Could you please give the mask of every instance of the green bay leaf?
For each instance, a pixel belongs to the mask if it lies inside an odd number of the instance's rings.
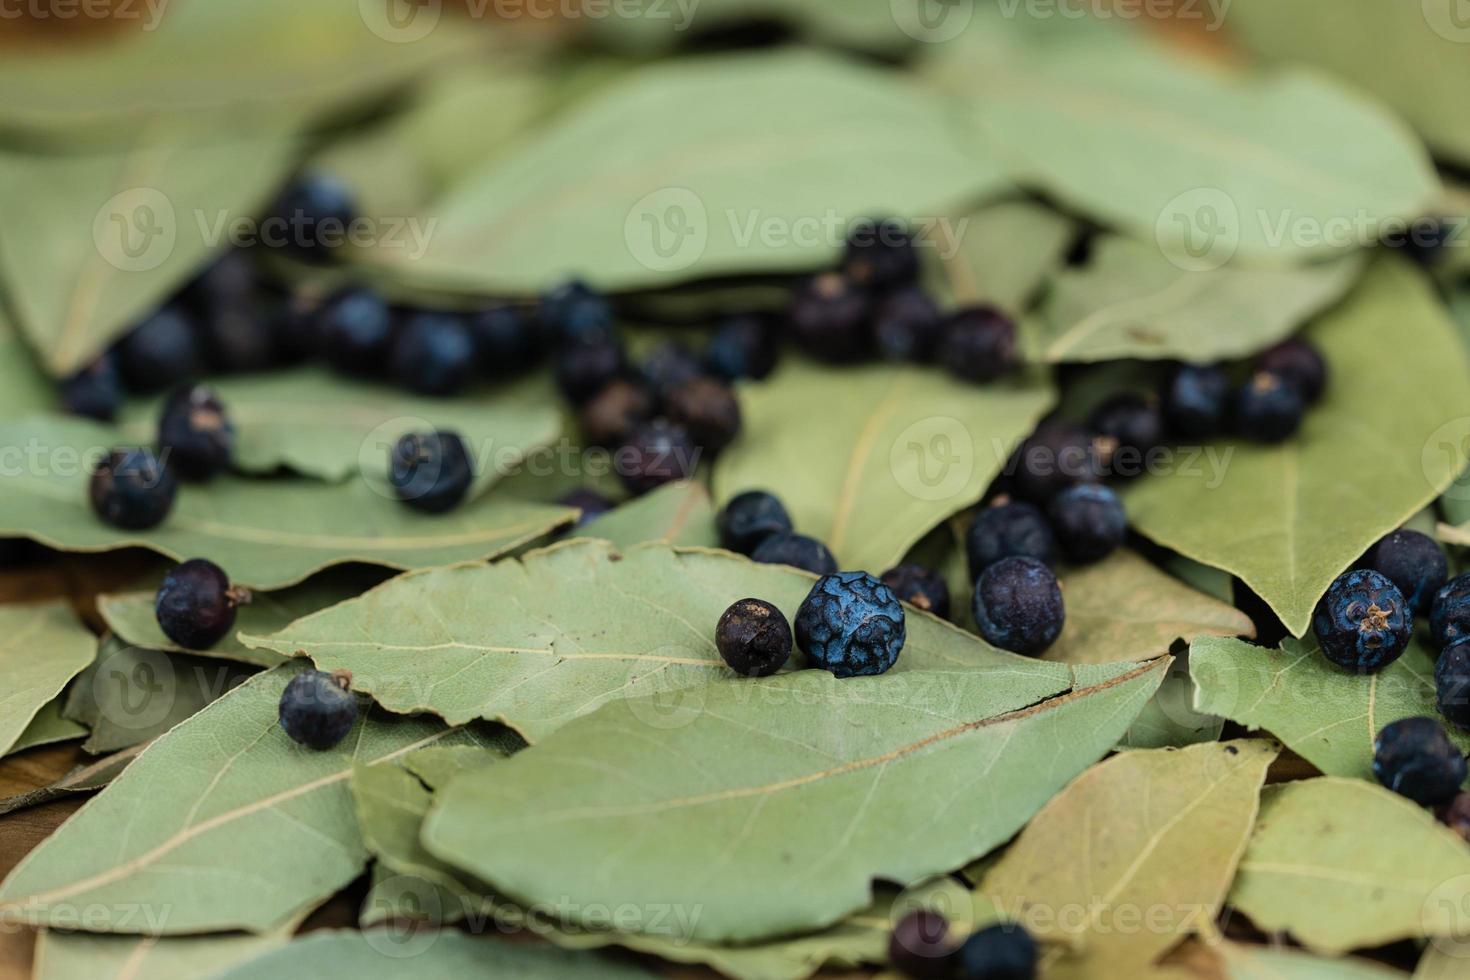
[[[686,690],[692,698],[709,682],[734,677],[714,646],[715,623],[731,603],[746,596],[762,596],[793,620],[815,578],[783,566],[759,564],[724,552],[648,545],[620,553],[605,541],[575,540],[491,565],[462,565],[401,576],[364,595],[299,621],[271,636],[242,635],[244,644],[286,655],[306,655],[324,669],[351,669],[355,686],[394,712],[433,711],[453,724],[480,718],[503,722],[534,742],[609,700],[662,693],[676,701]],[[907,618],[907,643],[892,674],[931,669],[988,670],[1065,685],[1069,669],[1007,654],[950,625],[914,611]]]
[[[1114,236],[1096,243],[1091,262],[1083,268],[1064,270],[1053,280],[1039,318],[1043,325],[1042,357],[1049,362],[1094,362],[1128,358],[1185,360],[1195,362],[1243,358],[1280,340],[1346,293],[1364,268],[1359,255],[1297,268],[1253,268],[1235,265],[1207,271],[1183,269],[1169,260],[1154,246]]]
[[[1332,955],[1409,938],[1463,935],[1464,903],[1470,900],[1470,848],[1422,807],[1375,784],[1355,779],[1325,777],[1267,787],[1263,792],[1260,818],[1230,896],[1230,903],[1265,931],[1285,931],[1313,952]]]
[[[1017,317],[1027,310],[1031,299],[1064,260],[1067,251],[1080,232],[1075,221],[1046,206],[1024,199],[999,201],[962,216],[936,223],[920,243],[925,249],[924,281],[931,293],[952,305],[991,304]]]
[[[1062,942],[1067,949],[1049,951],[1048,976],[1122,976],[1145,968],[1185,936],[1219,913],[1255,822],[1260,788],[1280,747],[1261,739],[1196,745],[1180,750],[1127,751],[1089,769],[1045,806],[986,875],[977,891],[998,907],[1011,911],[1038,939]],[[1128,929],[1126,916],[1157,908],[1171,910],[1169,917],[1151,917],[1146,928]],[[1085,916],[1066,914],[1085,909]]]
[[[576,537],[600,538],[610,542],[620,550],[646,542],[656,542],[685,547],[719,547],[719,538],[713,504],[705,487],[697,482],[669,484],[625,503],[580,527],[575,533]]]
[[[24,859],[0,885],[0,920],[63,928],[79,928],[82,909],[90,931],[171,935],[235,929],[266,932],[325,899],[360,873],[367,859],[353,818],[348,781],[355,765],[383,763],[421,747],[473,740],[470,734],[428,721],[367,713],[335,749],[318,752],[295,743],[278,727],[278,701],[285,686],[304,666],[292,663],[256,676],[152,743],[114,781]]]
[[[73,793],[90,792],[106,786],[145,748],[147,743],[141,743],[92,762],[74,767],[69,773],[51,783],[33,790],[0,800],[0,815],[44,803]]]
[[[0,756],[21,739],[38,713],[56,698],[68,682],[91,663],[96,653],[96,640],[76,616],[68,601],[54,601],[35,605],[9,604],[0,606]]]
[[[721,505],[745,489],[768,489],[783,500],[800,532],[824,540],[844,569],[861,569],[879,575],[893,565],[933,527],[978,500],[1019,443],[1054,403],[1050,382],[1036,372],[982,386],[965,383],[933,370],[879,365],[837,369],[789,359],[768,381],[740,386],[744,425],[741,437],[722,454],[713,471],[714,496]]]
[[[132,937],[43,930],[37,944],[35,980],[125,980],[143,976],[150,980],[197,980],[202,977],[210,977],[237,964],[254,958],[287,942],[288,936],[283,934],[257,935],[230,934],[164,938],[153,936]]]
[[[13,754],[31,748],[84,737],[89,733],[86,727],[65,717],[62,712],[64,695],[60,695],[42,706],[32,718],[21,734],[3,754]]]
[[[1332,377],[1325,398],[1308,412],[1300,432],[1281,446],[1259,446],[1232,441],[1206,447],[1210,455],[1176,453],[1173,468],[1136,480],[1123,494],[1133,528],[1163,546],[1241,577],[1272,608],[1294,636],[1306,633],[1313,608],[1330,583],[1374,542],[1434,500],[1465,467],[1464,447],[1452,443],[1447,453],[1427,451],[1447,422],[1470,416],[1470,365],[1436,297],[1420,274],[1396,260],[1377,261],[1347,301],[1312,326],[1306,335],[1324,351]],[[1384,322],[1393,322],[1394,370],[1384,371]]]
[[[1404,980],[1404,974],[1367,959],[1336,957],[1328,958],[1318,957],[1293,949],[1251,945],[1227,941],[1222,941],[1210,947],[1220,954],[1228,980],[1396,980]]]
[[[0,475],[0,532],[33,538],[60,550],[94,552],[141,546],[177,560],[205,555],[222,567],[237,585],[272,590],[296,584],[324,568],[355,562],[405,569],[496,556],[536,539],[572,519],[574,511],[492,494],[441,516],[414,511],[357,480],[336,486],[309,480],[255,480],[223,476],[205,487],[183,486],[168,518],[153,530],[134,532],[106,526],[91,512],[87,491],[90,463],[116,442],[109,429],[83,420],[35,417],[0,427],[0,443],[25,447],[36,464]]]
[[[455,780],[442,792],[422,832],[429,851],[524,902],[571,896],[570,924],[578,924],[578,910],[617,902],[702,909],[683,938],[706,942],[745,942],[829,926],[872,902],[873,879],[912,883],[958,867],[1002,843],[1062,786],[1114,744],[1161,680],[1167,663],[1073,668],[1077,680],[1044,677],[1009,667],[920,671],[841,680],[815,669],[753,681],[713,682],[686,692],[672,709],[649,698],[609,703],[495,768]]]

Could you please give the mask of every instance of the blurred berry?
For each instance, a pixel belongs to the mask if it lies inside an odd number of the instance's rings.
[[[851,363],[865,358],[869,354],[868,331],[870,312],[870,296],[840,273],[826,273],[812,278],[797,289],[789,310],[790,325],[794,339],[803,350],[814,358],[831,363]]]

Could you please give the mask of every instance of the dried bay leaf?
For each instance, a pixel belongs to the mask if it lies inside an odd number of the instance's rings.
[[[569,110],[524,147],[448,191],[433,207],[440,221],[422,256],[411,259],[401,250],[378,250],[364,258],[390,275],[441,288],[509,292],[540,290],[550,278],[576,273],[604,288],[626,290],[718,275],[811,270],[833,260],[852,221],[876,213],[918,218],[972,202],[1008,185],[994,158],[974,147],[979,138],[955,121],[951,106],[897,75],[827,54],[787,49],[671,62],[639,70],[611,84],[603,94]]]
[[[130,980],[135,977],[150,980],[197,980],[202,977],[209,977],[284,944],[289,938],[287,934],[253,935],[237,934],[165,937],[147,936],[137,937],[43,930],[37,944],[35,980]]]
[[[422,832],[429,851],[524,902],[571,896],[574,911],[608,902],[703,910],[683,938],[706,942],[743,942],[826,927],[871,903],[873,879],[911,883],[960,866],[1002,843],[1066,782],[1115,744],[1162,678],[1167,660],[1147,664],[1071,668],[1076,681],[1025,675],[1013,670],[936,669],[841,681],[822,671],[802,671],[751,682],[712,683],[687,693],[672,710],[648,698],[609,703],[493,769],[456,779],[443,791]]]
[[[58,780],[36,789],[0,800],[0,815],[40,804],[73,793],[97,790],[107,785],[145,748],[147,743],[141,743],[86,764],[77,766]]]
[[[0,151],[0,210],[7,216],[0,228],[0,273],[19,326],[51,375],[65,375],[77,370],[195,275],[210,254],[225,248],[231,220],[253,217],[292,169],[299,148],[294,137],[278,134],[183,143],[184,135],[161,123],[140,128],[131,143],[118,149],[64,155],[18,150]]]
[[[8,751],[24,734],[39,712],[59,695],[68,682],[92,662],[96,652],[96,640],[76,616],[67,602],[55,601],[33,605],[0,604],[0,756]]]
[[[1240,740],[1185,748],[1124,752],[1089,769],[1037,813],[1017,840],[986,875],[978,891],[1000,908],[1011,910],[1040,940],[1051,939],[1070,945],[1066,950],[1049,950],[1048,976],[1122,976],[1148,966],[1182,938],[1218,914],[1255,823],[1260,788],[1280,747],[1264,740]],[[1167,919],[1144,915],[1160,907],[1171,912]],[[1129,917],[1147,925],[1129,929]]]
[[[1176,644],[1176,651],[1168,672],[1158,690],[1145,706],[1120,742],[1120,748],[1145,749],[1174,748],[1219,740],[1226,720],[1220,716],[1200,711],[1193,706],[1194,686],[1189,664],[1189,650],[1182,644]]]
[[[0,420],[7,421],[52,409],[57,404],[57,395],[54,386],[50,383],[26,340],[20,335],[7,309],[4,295],[0,293]]]
[[[621,550],[646,542],[656,542],[685,547],[718,547],[720,542],[715,522],[715,511],[707,489],[698,482],[669,484],[626,503],[578,528],[574,536],[605,539]]]
[[[1200,362],[1243,358],[1293,333],[1302,323],[1342,297],[1357,279],[1365,266],[1359,254],[1299,268],[1257,268],[1231,266],[1205,271],[1189,271],[1168,260],[1155,246],[1111,236],[1096,243],[1090,264],[1080,269],[1066,269],[1054,278],[1039,317],[1043,325],[1043,358],[1048,362],[1103,361],[1128,358],[1173,359]]]
[[[1398,260],[1376,261],[1349,299],[1310,328],[1306,335],[1324,351],[1333,376],[1325,397],[1307,415],[1301,431],[1285,444],[1272,447],[1226,442],[1216,446],[1218,466],[1202,458],[1193,466],[1180,465],[1136,480],[1123,492],[1132,527],[1161,545],[1242,578],[1274,610],[1294,636],[1306,633],[1313,607],[1334,578],[1376,541],[1436,498],[1465,467],[1464,448],[1455,443],[1446,454],[1425,453],[1424,448],[1449,420],[1470,416],[1470,363],[1424,277]],[[1383,323],[1394,323],[1394,370],[1383,370]]]
[[[935,224],[921,244],[926,258],[924,280],[932,294],[954,305],[991,304],[1016,317],[1026,311],[1033,296],[1065,258],[1067,251],[1080,232],[1076,222],[1048,207],[1026,199],[998,201],[965,215]]]
[[[767,489],[781,498],[801,532],[825,541],[843,568],[882,574],[941,521],[976,502],[1005,464],[1011,452],[1052,406],[1055,396],[1049,381],[1036,371],[980,387],[932,370],[882,365],[832,369],[789,358],[768,381],[740,386],[744,425],[741,437],[722,454],[714,469],[713,490],[719,505],[746,489]]]
[[[234,630],[208,650],[192,651],[179,646],[164,634],[158,625],[155,608],[156,591],[119,593],[98,596],[98,610],[108,627],[118,638],[131,645],[150,649],[232,660],[269,667],[282,663],[284,657],[273,652],[247,647],[237,639],[239,633],[268,634],[281,629],[298,619],[359,595],[390,577],[386,570],[365,566],[344,566],[314,576],[301,584],[281,591],[253,593],[250,602],[239,607]]]
[[[1369,960],[1356,958],[1320,958],[1293,949],[1250,945],[1226,941],[1211,946],[1222,958],[1229,980],[1396,980],[1404,980],[1405,974]]]
[[[1372,780],[1373,741],[1384,726],[1401,718],[1424,715],[1437,716],[1433,653],[1416,637],[1403,655],[1383,670],[1369,675],[1352,674],[1329,663],[1312,640],[1287,639],[1277,651],[1230,639],[1203,636],[1190,645],[1190,666],[1195,685],[1194,707],[1256,729],[1265,729],[1326,774]],[[1470,752],[1470,734],[1446,726],[1453,741]]]
[[[234,583],[264,590],[288,587],[327,567],[354,561],[403,569],[495,556],[527,543],[571,520],[576,512],[493,494],[443,515],[424,515],[377,493],[361,480],[335,485],[306,480],[254,480],[222,476],[205,487],[183,486],[166,522],[150,531],[132,532],[105,526],[91,511],[87,497],[88,464],[114,443],[109,429],[83,420],[38,417],[0,427],[0,443],[36,448],[40,462],[34,467],[0,476],[0,533],[26,536],[63,550],[94,552],[139,545],[179,561],[205,554],[227,571]]]
[[[1356,779],[1327,777],[1266,787],[1258,823],[1230,896],[1230,903],[1265,931],[1286,931],[1313,952],[1333,955],[1403,939],[1442,935],[1464,935],[1466,901],[1470,901],[1470,848],[1422,807],[1375,784]]]
[[[348,781],[355,765],[386,762],[430,744],[474,744],[474,735],[431,722],[365,712],[353,731],[334,749],[318,753],[292,742],[277,725],[278,700],[285,684],[305,666],[290,664],[259,674],[152,743],[121,775],[22,861],[0,886],[0,919],[54,927],[77,928],[81,910],[88,910],[90,931],[172,935],[217,930],[270,931],[335,892],[361,872],[366,858],[353,816]]]
[[[393,712],[433,711],[453,724],[480,718],[503,722],[533,742],[609,700],[658,693],[696,698],[707,683],[734,678],[714,646],[714,625],[731,602],[747,596],[763,596],[791,619],[811,588],[813,576],[781,566],[763,565],[723,552],[644,545],[620,554],[604,541],[579,539],[491,565],[465,565],[400,576],[365,595],[299,621],[271,636],[242,635],[244,644],[286,655],[304,654],[324,669],[351,669],[355,685]],[[907,618],[907,644],[890,678],[908,671],[947,669],[997,674],[1061,689],[1071,681],[1068,669],[999,651],[949,624],[915,613]]]
[[[4,754],[11,754],[31,748],[84,737],[89,733],[86,727],[68,719],[62,713],[64,692],[42,706],[32,718],[22,733]]]
[[[655,976],[640,967],[619,960],[542,945],[517,943],[447,931],[431,936],[413,956],[412,969],[427,976],[493,980],[648,980]],[[314,977],[323,980],[389,980],[403,976],[402,939],[383,934],[325,930],[312,933],[220,974],[215,980],[278,980],[282,977]],[[399,955],[384,955],[383,948],[399,951]]]

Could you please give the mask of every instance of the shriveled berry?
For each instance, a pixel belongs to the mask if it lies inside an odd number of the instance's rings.
[[[683,427],[662,419],[656,419],[638,428],[623,447],[618,450],[615,460],[616,469],[623,484],[633,495],[640,495],[668,483],[688,478],[695,471],[700,453]]]
[[[1451,644],[1443,650],[1436,663],[1435,672],[1437,703],[1441,714],[1452,724],[1461,729],[1470,730],[1470,637],[1465,637]]]
[[[1008,316],[994,307],[980,306],[963,309],[953,314],[945,324],[938,352],[938,361],[956,376],[969,381],[981,383],[994,380],[1013,368],[1018,360],[1016,326]]]
[[[1448,828],[1466,842],[1470,844],[1470,792],[1459,792],[1449,802],[1436,809],[1436,817]]]
[[[563,343],[580,343],[603,342],[612,339],[614,326],[614,313],[610,300],[584,282],[572,279],[550,290],[541,297],[539,316],[542,322],[556,340]]]
[[[408,506],[429,513],[444,513],[455,507],[466,497],[473,479],[473,465],[463,439],[456,432],[439,430],[432,432],[408,433],[399,439],[390,453],[389,482],[399,499]]]
[[[906,641],[905,614],[899,601],[890,589],[867,573],[855,571],[829,574],[819,579],[799,608],[796,620],[797,642],[815,665],[841,678],[882,674],[894,665]]]
[[[956,956],[958,977],[962,980],[1033,980],[1037,975],[1038,950],[1035,941],[1024,927],[1018,924],[1003,923],[990,926],[974,933],[963,942]]]
[[[190,559],[174,567],[164,578],[155,600],[156,619],[164,634],[175,643],[187,649],[200,650],[209,649],[229,632],[235,623],[238,606],[251,600],[249,590],[233,587],[226,574],[220,567],[205,559]]]
[[[112,421],[122,404],[126,394],[115,353],[106,351],[90,364],[62,381],[60,388],[61,403],[66,412],[103,421]]]
[[[1430,619],[1431,638],[1435,645],[1442,648],[1455,641],[1470,635],[1470,574],[1465,574],[1453,579],[1438,590],[1431,604]]]
[[[668,341],[657,345],[649,351],[639,366],[639,373],[655,397],[662,403],[679,387],[699,377],[703,373],[700,361],[684,344],[674,341]]]
[[[961,942],[944,917],[938,913],[921,909],[908,913],[895,924],[889,939],[888,963],[906,976],[924,980],[943,980],[953,975],[955,955]]]
[[[276,338],[262,304],[256,267],[249,253],[233,249],[215,261],[185,289],[185,297],[194,312],[202,348],[210,367],[219,372],[249,372],[267,369],[277,363]]]
[[[899,599],[919,609],[945,619],[949,617],[951,600],[948,585],[943,577],[932,569],[913,563],[902,563],[884,573],[881,578],[882,583],[893,591]]]
[[[615,505],[608,497],[590,488],[578,488],[562,495],[556,502],[564,506],[578,509],[580,513],[575,526],[580,527],[613,509]]]
[[[751,559],[759,563],[787,565],[820,575],[830,574],[837,571],[837,562],[830,550],[821,542],[809,536],[791,533],[783,533],[769,536],[759,543],[751,553]]]
[[[347,374],[369,376],[381,374],[386,362],[393,334],[393,316],[385,300],[375,291],[364,288],[350,288],[333,296],[322,305],[317,314],[317,331],[322,352],[329,364]]]
[[[1183,365],[1170,375],[1163,388],[1161,400],[1162,413],[1170,430],[1177,436],[1194,439],[1203,439],[1216,436],[1224,430],[1228,416],[1229,397],[1231,384],[1229,374],[1219,365]]]
[[[727,316],[718,323],[711,336],[703,358],[704,367],[710,374],[730,382],[749,378],[758,380],[767,377],[774,368],[777,360],[777,348],[770,318],[760,314],[748,313]]]
[[[726,383],[707,377],[697,377],[682,384],[667,393],[666,400],[666,411],[670,421],[683,426],[698,447],[712,454],[720,452],[736,439],[741,429],[742,419],[739,402],[733,390]]]
[[[1302,423],[1305,406],[1299,388],[1279,375],[1264,371],[1257,373],[1234,393],[1233,407],[1235,426],[1240,435],[1251,440],[1268,444],[1280,443],[1294,435]]]
[[[1444,553],[1432,538],[1420,532],[1401,528],[1387,535],[1376,543],[1364,557],[1362,565],[1380,572],[1396,585],[1407,601],[1412,614],[1423,615],[1429,611],[1435,595],[1446,582],[1448,575],[1448,563]]]
[[[984,570],[978,579],[972,601],[972,610],[981,634],[987,641],[998,648],[1026,655],[1036,655],[1050,647],[1060,634],[1065,622],[1065,607],[1057,579],[1046,564],[1024,556],[1001,559]]]
[[[717,524],[722,546],[737,553],[749,555],[766,539],[776,535],[792,533],[793,527],[791,519],[782,502],[771,493],[759,490],[744,491],[730,499],[718,515]]]
[[[1074,562],[1085,563],[1101,560],[1122,545],[1127,535],[1127,516],[1122,502],[1114,491],[1102,484],[1081,484],[1062,491],[1049,504],[1048,513],[1057,540],[1066,556]]]
[[[482,371],[491,377],[506,377],[518,375],[534,366],[543,356],[545,347],[542,330],[533,319],[514,306],[500,305],[472,312],[465,318],[475,349],[478,362]]]
[[[473,377],[476,365],[476,352],[469,330],[461,316],[443,312],[419,312],[409,317],[398,332],[392,346],[389,362],[392,375],[396,382],[411,391],[430,396],[448,396],[460,392]]]
[[[840,273],[826,273],[814,277],[797,289],[788,312],[792,334],[798,345],[811,356],[830,363],[849,363],[863,359],[869,352],[868,335],[871,301],[867,292]]]
[[[1082,483],[1097,483],[1103,478],[1105,467],[1093,436],[1081,426],[1061,420],[1054,419],[1042,423],[1032,435],[1020,445],[1009,468],[1013,471],[1012,484],[1017,497],[1042,505],[1067,487]]]
[[[880,288],[896,286],[911,282],[917,278],[919,273],[918,253],[911,235],[903,223],[894,218],[865,219],[856,223],[848,235],[842,270],[856,283],[869,288]]]
[[[357,204],[350,190],[340,180],[323,174],[309,173],[300,176],[283,191],[272,208],[272,216],[262,230],[261,240],[268,247],[281,249],[304,261],[319,263],[333,259],[348,243],[349,230],[358,216]]]
[[[1424,806],[1432,806],[1449,802],[1457,793],[1467,774],[1466,759],[1450,740],[1444,728],[1439,722],[1427,717],[1410,717],[1386,725],[1379,733],[1374,744],[1373,772],[1379,782],[1387,788]]]
[[[1346,571],[1334,581],[1317,605],[1312,618],[1312,626],[1324,655],[1339,667],[1358,672],[1376,672],[1395,660],[1406,650],[1412,631],[1412,615],[1401,592],[1388,578],[1369,568]]]
[[[91,504],[97,515],[105,522],[116,527],[132,530],[144,530],[157,526],[166,518],[173,504],[177,489],[176,477],[150,449],[136,448],[132,449],[115,449],[99,461],[92,474],[89,489]]]
[[[568,343],[556,356],[555,372],[558,385],[564,396],[574,405],[583,405],[615,379],[623,375],[627,367],[625,350],[617,338]]]
[[[1294,338],[1283,341],[1262,353],[1256,361],[1256,371],[1273,374],[1294,385],[1299,391],[1305,404],[1310,405],[1320,400],[1328,382],[1328,369],[1325,359],[1317,348],[1305,340]]]
[[[891,362],[921,362],[931,359],[947,326],[939,307],[921,287],[910,285],[898,289],[886,295],[878,304],[873,316],[872,326],[876,347],[881,357]]]
[[[1112,450],[1108,461],[1110,474],[1116,477],[1132,478],[1143,474],[1149,454],[1164,442],[1165,434],[1163,417],[1156,396],[1133,393],[1125,393],[1110,398],[1093,411],[1089,419],[1089,427],[1107,442]]]
[[[330,749],[342,741],[354,725],[358,712],[357,701],[350,688],[351,674],[345,671],[325,672],[307,669],[296,676],[286,685],[279,703],[279,722],[282,729],[293,741],[318,751]]]
[[[149,392],[170,388],[202,376],[205,372],[204,357],[192,322],[183,308],[170,305],[153,314],[122,338],[116,347],[119,369],[127,386],[134,391]]]
[[[1030,503],[1000,499],[977,514],[966,535],[966,553],[971,580],[975,579],[989,566],[1002,559],[1010,557],[1030,557],[1051,566],[1055,566],[1058,556],[1058,547],[1052,528],[1040,510]]]
[[[625,444],[637,428],[653,417],[654,401],[644,384],[622,379],[615,379],[583,406],[579,414],[580,428],[587,445],[611,448]]]
[[[793,646],[792,632],[789,623],[779,609],[768,602],[753,598],[744,598],[730,605],[719,619],[716,629],[716,645],[723,659],[735,672],[748,677],[763,677],[776,673],[789,659]]]
[[[229,468],[237,432],[215,390],[201,385],[176,389],[165,401],[159,422],[158,445],[165,461],[185,479],[208,480]]]

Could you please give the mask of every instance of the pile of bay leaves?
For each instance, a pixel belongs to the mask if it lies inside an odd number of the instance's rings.
[[[1177,31],[1141,25],[1135,4],[900,0],[653,0],[506,4],[182,0],[110,6],[118,22],[90,30],[0,30],[0,534],[38,550],[0,575],[0,975],[45,978],[728,977],[769,980],[885,969],[891,923],[909,909],[938,909],[963,933],[1005,919],[1037,936],[1045,978],[1470,976],[1470,843],[1371,778],[1372,737],[1388,721],[1433,712],[1433,654],[1423,643],[1371,678],[1336,671],[1314,649],[1309,616],[1330,582],[1384,533],[1406,524],[1436,536],[1462,572],[1470,542],[1470,194],[1456,184],[1470,169],[1470,35],[1451,0],[1245,0],[1176,4]],[[111,426],[60,414],[54,380],[78,369],[191,279],[304,168],[345,181],[380,232],[330,269],[278,262],[288,284],[366,282],[401,302],[460,307],[531,296],[574,274],[618,295],[634,345],[700,333],[724,309],[781,309],[794,276],[831,266],[852,221],[873,214],[910,218],[926,231],[925,280],[946,306],[990,302],[1020,319],[1028,365],[1011,380],[976,388],[921,366],[822,367],[787,351],[773,376],[740,385],[745,431],[713,464],[584,525],[556,500],[573,487],[617,488],[576,449],[577,433],[544,373],[437,402],[305,367],[212,379],[240,429],[234,474],[184,491],[166,523],[141,534],[103,526],[86,506],[86,462],[100,447],[149,441],[158,402],[135,398]],[[1290,443],[1198,446],[1123,487],[1132,545],[1095,566],[1061,569],[1069,619],[1060,641],[1038,660],[991,649],[967,626],[908,609],[908,644],[889,675],[843,680],[811,669],[740,681],[722,666],[711,637],[724,606],[749,594],[795,614],[812,577],[719,551],[713,515],[739,489],[768,487],[845,567],[880,572],[906,558],[942,569],[963,608],[970,591],[959,537],[1014,447],[1049,413],[1081,419],[1108,394],[1153,385],[1168,362],[1238,360],[1303,330],[1331,362],[1332,388]],[[453,428],[509,465],[482,468],[472,501],[440,518],[402,508],[383,490],[384,446],[425,423]],[[203,654],[173,648],[153,621],[152,592],[172,560],[207,556],[255,594],[232,635]],[[326,753],[296,747],[275,724],[280,691],[309,664],[350,670],[367,710],[350,738]],[[1430,263],[1379,243],[1387,228],[1431,214],[1454,233]]]

